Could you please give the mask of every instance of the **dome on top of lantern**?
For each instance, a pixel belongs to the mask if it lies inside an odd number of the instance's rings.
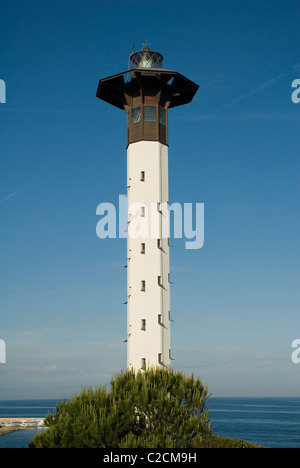
[[[151,68],[157,68],[162,69],[163,57],[160,53],[155,51],[151,51],[146,43],[142,50],[132,53],[129,58],[130,64],[130,69]]]

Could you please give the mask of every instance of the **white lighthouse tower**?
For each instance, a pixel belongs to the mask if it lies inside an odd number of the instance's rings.
[[[170,281],[169,238],[165,236],[166,210],[169,201],[168,178],[168,109],[189,103],[197,91],[198,85],[176,72],[162,68],[163,58],[161,54],[150,50],[146,45],[142,50],[131,54],[129,70],[100,80],[97,92],[97,97],[127,112],[127,193],[128,213],[127,222],[128,226],[127,243],[127,367],[137,370],[152,366],[171,366],[170,314]]]

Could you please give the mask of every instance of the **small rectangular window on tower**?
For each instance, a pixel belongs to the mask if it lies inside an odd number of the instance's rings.
[[[157,239],[157,246],[160,250],[161,248],[161,239]]]
[[[160,352],[158,355],[158,363],[161,364],[162,364],[162,355]]]
[[[141,291],[144,292],[145,292],[145,287],[146,283],[145,280],[142,280],[141,283]]]
[[[158,285],[161,286],[162,286],[162,280],[161,276],[158,276]]]
[[[141,208],[141,217],[145,217],[145,208],[143,205]]]
[[[156,107],[154,106],[144,106],[144,121],[152,122],[156,122]]]
[[[162,315],[160,314],[158,314],[158,323],[161,324],[162,324]]]
[[[141,319],[141,329],[142,331],[146,331],[146,319]]]
[[[141,243],[141,254],[145,254],[145,243]]]
[[[141,358],[141,368],[142,370],[146,370],[146,358]]]
[[[145,179],[145,171],[141,171],[140,176],[140,181],[143,181],[144,183]]]

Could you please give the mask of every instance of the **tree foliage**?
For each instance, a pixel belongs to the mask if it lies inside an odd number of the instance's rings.
[[[267,448],[263,446],[251,443],[241,439],[234,439],[232,438],[219,436],[199,434],[193,438],[190,448],[217,448],[226,449],[239,448],[256,449],[260,449]]]
[[[207,387],[203,385],[200,379],[193,376],[186,376],[181,372],[175,372],[170,369],[151,368],[143,372],[135,373],[129,370],[115,376],[111,382],[111,387],[109,393],[103,385],[95,389],[85,387],[80,394],[75,396],[69,401],[62,401],[54,408],[53,415],[49,413],[44,422],[47,429],[36,435],[30,443],[30,447],[35,448],[138,448],[142,447],[151,448],[186,448],[192,445],[192,440],[200,435],[207,436],[211,434],[210,422],[208,418],[208,411],[205,407],[206,400],[209,397]]]

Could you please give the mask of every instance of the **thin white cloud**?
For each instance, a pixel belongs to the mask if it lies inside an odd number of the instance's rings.
[[[20,369],[10,371],[8,375],[36,375],[34,374],[41,375],[45,375],[50,374],[57,371],[59,366],[55,365],[49,365],[51,366],[38,367],[22,368],[18,368]]]
[[[191,271],[190,269],[182,266],[176,265],[171,265],[170,268],[171,271],[176,272],[182,272]]]
[[[210,123],[221,122],[229,122],[254,120],[285,121],[297,121],[298,117],[298,113],[294,110],[284,112],[280,111],[276,112],[230,112],[232,113],[221,112],[221,110],[214,111],[210,114],[200,115],[194,115],[182,116],[178,119],[173,116],[173,120],[182,120],[192,122],[206,122]],[[225,105],[222,110],[226,107],[229,105]]]
[[[268,81],[263,83],[257,87],[251,90],[245,94],[235,98],[228,104],[223,107],[230,107],[238,103],[243,100],[248,98],[258,93],[263,90],[272,86],[284,76],[284,73],[281,72],[280,74]]]
[[[69,113],[77,114],[81,114],[94,113],[97,111],[91,111],[88,109],[65,109],[45,108],[15,108],[7,107],[7,111],[11,112],[28,113],[41,113],[62,114],[66,114],[64,113],[71,114]]]
[[[14,192],[7,195],[2,199],[0,200],[0,204],[3,204],[4,203],[11,198],[15,197],[18,193],[18,191],[16,192]]]

